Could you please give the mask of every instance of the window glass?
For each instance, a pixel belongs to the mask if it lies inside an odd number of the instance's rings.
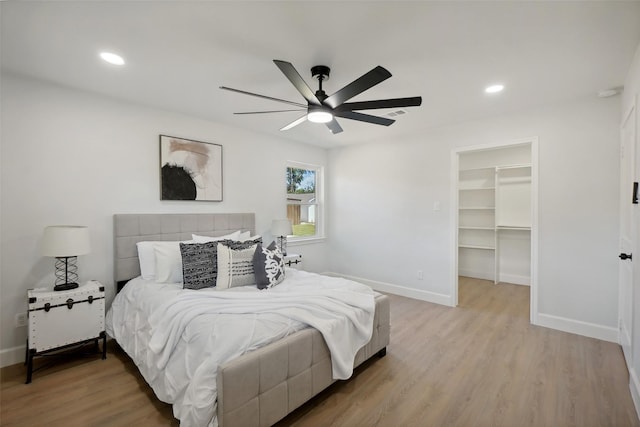
[[[287,206],[287,216],[292,225],[294,237],[310,237],[315,236],[319,233],[317,227],[319,210],[318,207],[317,191],[318,181],[318,170],[314,168],[298,167],[288,166],[286,172]]]

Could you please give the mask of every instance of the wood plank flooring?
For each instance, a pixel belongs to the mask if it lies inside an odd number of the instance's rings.
[[[358,369],[350,380],[336,383],[280,422],[278,426],[552,426],[640,426],[629,392],[627,371],[620,347],[615,344],[529,325],[529,287],[505,284],[494,285],[482,280],[460,278],[459,307],[451,308],[391,295],[391,344],[385,357],[373,359]],[[1,369],[0,408],[0,426],[145,426],[177,425],[170,406],[158,401],[129,358],[115,344],[109,343],[107,361],[94,358],[73,360],[36,373],[32,385],[23,385],[26,371],[22,364]]]

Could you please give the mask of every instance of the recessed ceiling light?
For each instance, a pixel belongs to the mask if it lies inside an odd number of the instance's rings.
[[[108,52],[100,52],[100,57],[105,61],[115,65],[124,65],[125,63],[124,59],[120,56],[116,54]]]
[[[485,88],[485,92],[488,93],[496,93],[500,92],[504,89],[504,85],[500,84],[494,84],[496,85],[492,85]]]

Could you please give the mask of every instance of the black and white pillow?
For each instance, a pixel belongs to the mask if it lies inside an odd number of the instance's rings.
[[[225,289],[240,286],[255,285],[255,277],[253,263],[253,257],[256,249],[259,243],[243,244],[248,242],[232,242],[227,244],[218,243],[217,255],[218,271],[216,286],[220,289]]]
[[[273,241],[267,248],[259,244],[256,249],[253,260],[256,282],[258,289],[266,289],[271,288],[282,282],[285,276],[284,261],[284,257]]]
[[[255,238],[247,240],[242,241],[232,240],[225,240],[217,242],[221,243],[230,248],[235,250],[246,249],[252,246],[262,243],[262,236],[256,236]]]
[[[216,286],[217,274],[217,246],[221,241],[213,241],[215,242],[184,244],[180,242],[180,250],[182,258],[183,272],[183,288],[196,290]]]

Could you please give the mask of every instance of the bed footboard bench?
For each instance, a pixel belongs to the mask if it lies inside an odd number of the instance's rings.
[[[218,422],[220,427],[271,426],[333,383],[330,352],[320,332],[312,328],[307,328],[269,345],[244,355],[219,367],[217,378],[218,404]],[[388,296],[380,295],[375,299],[376,303],[372,339],[356,353],[354,364],[355,368],[374,355],[384,356],[390,337],[390,302]]]

